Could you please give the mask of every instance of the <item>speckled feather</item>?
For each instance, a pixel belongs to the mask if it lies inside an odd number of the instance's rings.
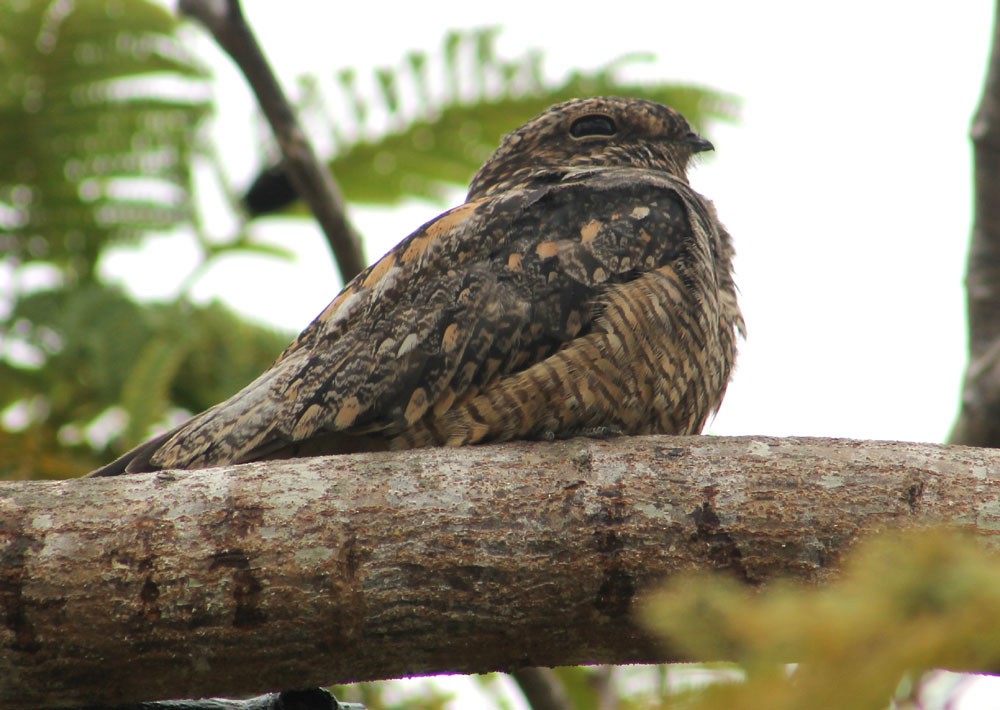
[[[683,117],[664,106],[636,99],[594,98],[558,104],[509,135],[472,181],[467,201],[418,229],[374,265],[356,277],[265,372],[240,392],[175,429],[140,446],[92,475],[176,468],[201,468],[269,458],[599,433],[696,433],[721,402],[735,359],[737,333],[744,329],[732,276],[732,245],[710,202],[689,188],[685,173],[690,155],[712,146],[692,132]]]

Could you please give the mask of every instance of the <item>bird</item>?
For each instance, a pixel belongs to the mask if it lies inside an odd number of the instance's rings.
[[[466,201],[424,224],[350,282],[261,375],[236,394],[90,474],[104,476],[171,469],[200,469],[269,459],[509,441],[652,434],[697,434],[720,406],[733,370],[739,337],[746,337],[733,274],[734,247],[711,202],[691,188],[686,174],[695,155],[715,148],[678,112],[657,102],[631,97],[587,97],[558,103],[508,134],[471,180]]]

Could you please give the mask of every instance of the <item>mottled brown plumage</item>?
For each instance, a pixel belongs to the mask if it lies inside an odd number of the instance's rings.
[[[710,202],[689,188],[685,172],[692,153],[712,148],[675,111],[645,100],[594,97],[556,105],[509,135],[472,181],[466,202],[421,227],[349,284],[264,374],[237,394],[168,433],[142,445],[93,475],[175,468],[200,468],[269,458],[598,433],[697,433],[721,402],[735,359],[737,334],[743,327],[732,276],[732,246]]]

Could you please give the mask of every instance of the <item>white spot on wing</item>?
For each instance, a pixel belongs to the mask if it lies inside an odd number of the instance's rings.
[[[378,282],[371,291],[371,296],[373,300],[379,300],[385,292],[394,288],[403,270],[400,266],[392,266]]]
[[[330,330],[334,329],[340,322],[348,318],[352,312],[358,305],[359,300],[368,295],[368,290],[360,289],[347,297],[338,307],[336,311],[327,323],[326,328]]]
[[[402,341],[397,352],[397,357],[401,356],[414,349],[419,341],[418,336],[414,333],[410,333]]]

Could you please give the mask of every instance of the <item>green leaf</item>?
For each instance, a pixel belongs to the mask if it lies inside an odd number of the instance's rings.
[[[43,362],[36,368],[15,367],[8,361],[7,366],[18,373],[22,385],[20,393],[0,391],[0,409],[24,396],[24,388],[30,388],[32,396],[43,396],[48,404],[50,425],[57,427],[73,422],[86,422],[119,401],[125,374],[131,369],[135,355],[151,340],[156,327],[153,309],[141,306],[116,289],[93,283],[38,292],[20,298],[9,321],[18,340],[43,355]]]
[[[128,441],[140,441],[148,436],[150,428],[162,419],[163,415],[171,406],[171,389],[185,358],[189,353],[192,345],[189,331],[168,327],[157,332],[154,338],[146,344],[132,364],[121,390],[120,403],[129,414],[129,423],[125,435]]]
[[[41,431],[56,432],[66,426],[85,428],[110,407],[121,407],[130,414],[128,430],[114,442],[116,453],[140,441],[177,406],[198,413],[239,390],[270,365],[292,337],[248,322],[220,304],[196,306],[186,303],[140,305],[115,288],[93,283],[33,293],[21,298],[14,309],[7,334],[0,341],[9,349],[15,343],[40,355],[40,363],[22,366],[8,359],[0,361],[0,411],[19,401],[39,401],[43,415],[23,433],[37,441]],[[57,472],[38,462],[39,471]],[[55,434],[46,437],[55,444]]]
[[[644,615],[649,625],[683,654],[701,658],[726,658],[738,661],[748,672],[743,683],[718,683],[689,696],[691,708],[886,708],[901,680],[937,668],[973,671],[996,668],[1000,653],[1000,557],[976,539],[949,530],[935,529],[891,533],[863,543],[846,561],[840,579],[819,589],[778,582],[757,593],[734,580],[714,575],[682,575],[672,579],[658,596],[648,600]],[[799,663],[792,674],[785,664]]]
[[[442,201],[450,188],[467,186],[472,176],[497,146],[502,135],[553,104],[583,94],[625,94],[645,97],[677,107],[697,125],[728,116],[731,104],[697,87],[666,87],[656,90],[646,87],[625,85],[593,75],[573,77],[570,84],[540,95],[495,100],[473,105],[455,104],[443,109],[434,120],[415,120],[403,131],[387,135],[377,141],[356,143],[332,160],[331,167],[341,183],[347,199],[354,202],[388,204],[414,197]],[[593,91],[576,90],[581,83],[593,86]]]
[[[16,480],[77,477],[95,468],[100,462],[92,453],[64,446],[58,440],[57,432],[50,427],[40,426],[21,432],[10,432],[0,428],[0,480]]]
[[[646,98],[670,105],[685,115],[697,130],[708,133],[712,122],[735,120],[740,102],[735,97],[696,86],[628,83],[620,77],[635,62],[651,60],[652,56],[635,54],[610,62],[594,71],[573,73],[557,86],[545,86],[541,80],[540,55],[535,51],[513,60],[500,59],[495,49],[497,28],[447,34],[443,48],[445,83],[450,94],[436,104],[427,98],[429,56],[419,52],[409,52],[398,68],[380,68],[375,75],[383,93],[370,101],[361,95],[357,74],[349,69],[338,73],[340,89],[351,108],[355,126],[338,127],[339,144],[330,165],[349,202],[390,205],[411,197],[443,202],[450,189],[464,187],[506,133],[553,104],[584,95],[626,95]],[[373,139],[344,140],[343,135],[364,136],[371,132],[367,119],[387,111],[397,119],[395,128]],[[399,94],[420,96],[419,106],[407,114],[397,105]],[[305,207],[300,202],[290,209],[304,215]],[[462,76],[470,86],[460,86]]]
[[[170,400],[192,412],[199,412],[227,398],[249,383],[272,364],[274,360],[291,341],[293,334],[280,332],[246,321],[221,303],[212,303],[195,309],[185,303],[177,307],[170,317],[179,319],[189,331],[190,348],[173,380]]]
[[[0,66],[4,67],[0,90],[0,154],[9,158],[0,161],[0,252],[15,262],[42,260],[56,264],[75,277],[90,278],[101,250],[110,242],[131,239],[147,231],[167,228],[189,218],[188,191],[191,153],[196,125],[209,109],[205,73],[173,35],[178,23],[165,7],[147,0],[90,0],[58,4],[40,0],[0,0]]]

